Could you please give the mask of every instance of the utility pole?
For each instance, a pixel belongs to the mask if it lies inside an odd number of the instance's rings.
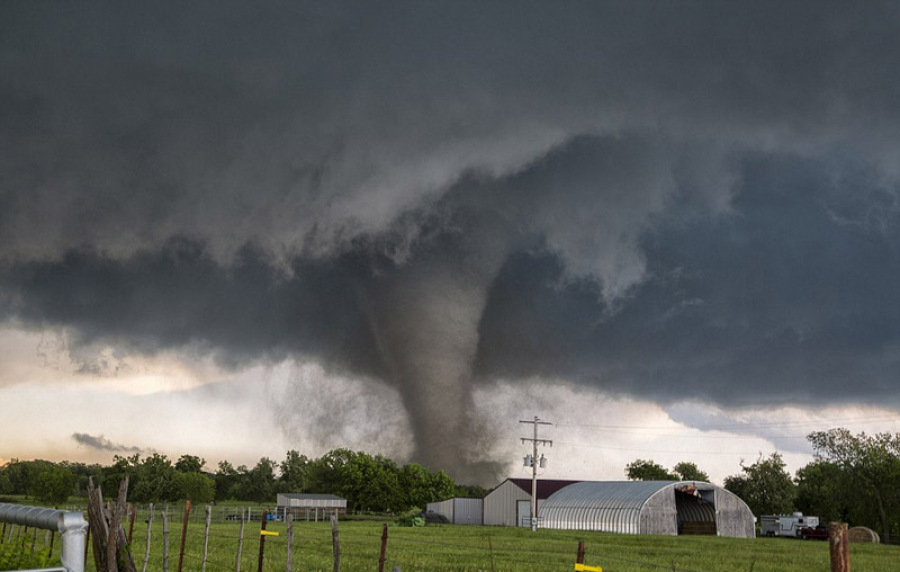
[[[537,448],[539,444],[552,446],[552,440],[542,439],[538,439],[538,425],[552,425],[549,422],[541,421],[536,415],[533,420],[520,420],[519,423],[524,423],[533,424],[533,438],[520,438],[523,444],[527,441],[531,442],[533,446],[533,454],[525,457],[525,466],[532,466],[532,472],[531,513],[531,525],[532,531],[536,531],[537,525],[537,471],[539,463],[542,469],[546,463],[546,458],[542,455],[539,462],[537,455]]]

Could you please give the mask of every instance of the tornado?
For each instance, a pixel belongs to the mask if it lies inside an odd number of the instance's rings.
[[[499,467],[478,460],[477,444],[484,437],[474,415],[472,374],[479,341],[479,326],[491,286],[501,267],[506,251],[505,242],[499,232],[480,231],[478,240],[470,235],[463,239],[425,249],[415,260],[380,280],[369,299],[369,314],[375,343],[393,383],[400,391],[414,434],[414,460],[434,470],[442,469],[455,477],[478,481],[494,478]]]

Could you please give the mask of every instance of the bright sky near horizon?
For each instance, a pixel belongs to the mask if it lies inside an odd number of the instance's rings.
[[[110,463],[114,454],[189,454],[251,466],[263,455],[279,461],[290,448],[314,457],[343,446],[445,469],[459,480],[490,485],[507,476],[524,476],[526,418],[549,420],[546,478],[620,479],[628,462],[645,457],[666,466],[692,460],[718,483],[761,456],[780,451],[792,472],[812,460],[807,433],[839,426],[870,433],[900,430],[900,164],[900,9],[892,2],[616,3],[331,3],[154,3],[128,6],[7,1],[0,8],[0,461],[18,457]]]

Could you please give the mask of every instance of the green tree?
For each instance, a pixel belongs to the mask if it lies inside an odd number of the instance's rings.
[[[699,469],[695,463],[691,462],[680,462],[673,467],[672,472],[683,481],[696,481],[709,482],[709,477],[706,473]]]
[[[726,477],[724,484],[726,489],[740,497],[756,516],[768,514],[783,514],[792,512],[796,493],[796,487],[791,477],[785,470],[785,464],[780,454],[776,452],[766,458],[759,458],[756,463],[749,466],[742,465],[742,474]]]
[[[379,512],[397,512],[406,509],[406,500],[400,490],[399,477],[399,470],[395,462],[381,455],[373,457],[365,453],[357,452],[341,468],[341,483],[340,494],[347,499],[348,508],[374,511]]]
[[[626,465],[625,474],[629,480],[647,481],[662,480],[679,480],[678,477],[670,473],[662,466],[650,460],[638,459]]]
[[[216,500],[220,500],[237,499],[241,476],[237,469],[235,469],[229,461],[223,460],[218,463],[218,468],[214,476],[216,487]]]
[[[869,436],[864,433],[855,435],[843,427],[829,430],[811,433],[808,438],[814,448],[818,459],[832,462],[842,468],[851,479],[864,504],[871,512],[885,542],[889,543],[893,534],[900,526],[900,465],[900,434],[882,433]]]
[[[421,465],[416,463],[411,463],[403,466],[399,473],[399,481],[401,490],[405,497],[405,505],[410,508],[415,507],[424,510],[428,502],[432,502],[435,500],[445,500],[443,499],[434,499],[433,482],[433,475],[428,469]]]
[[[289,450],[286,455],[285,460],[280,463],[279,488],[280,492],[295,493],[300,493],[307,492],[308,485],[309,459],[295,450]]]
[[[276,462],[266,457],[260,459],[251,471],[242,466],[237,469],[240,474],[240,483],[236,497],[240,500],[259,502],[271,502],[275,500],[276,491],[275,484],[275,474]]]
[[[176,478],[178,473],[167,456],[155,453],[141,461],[138,470],[138,484],[133,487],[131,496],[134,501],[147,503],[152,502],[175,501],[180,500],[181,491]]]
[[[455,486],[455,490],[452,496],[463,498],[483,498],[491,491],[479,485],[465,485],[457,484]],[[434,499],[437,500],[445,500],[443,499]]]
[[[185,473],[197,473],[201,472],[202,468],[205,464],[205,459],[191,455],[182,455],[175,464],[174,467],[178,472]]]
[[[177,472],[176,479],[180,492],[181,498],[191,500],[192,503],[210,503],[215,499],[216,485],[214,480],[205,474],[198,472]]]
[[[818,516],[821,522],[851,522],[851,507],[857,503],[857,495],[852,484],[852,480],[843,468],[832,462],[817,460],[799,469],[796,475],[797,489],[796,508],[805,514]]]
[[[32,490],[35,497],[40,502],[53,505],[62,505],[74,491],[77,480],[75,476],[68,468],[61,466],[53,466],[43,469],[36,477],[32,485]]]
[[[344,468],[358,454],[346,448],[341,448],[333,450],[310,462],[308,470],[308,484],[309,492],[321,494],[340,494],[345,485],[346,474]]]
[[[32,496],[35,494],[32,489],[39,474],[55,466],[52,462],[38,459],[39,460],[23,461],[13,460],[4,467],[4,485],[6,493],[19,495]]]
[[[139,454],[133,454],[132,456],[124,457],[117,455],[113,456],[114,464],[104,468],[102,472],[102,480],[94,481],[102,490],[112,494],[116,493],[121,482],[126,476],[129,478],[129,498],[133,500],[139,500],[134,498],[134,491],[140,484],[140,467],[141,463]]]

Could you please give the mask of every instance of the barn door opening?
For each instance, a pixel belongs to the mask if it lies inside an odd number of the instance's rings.
[[[678,534],[691,535],[717,535],[716,514],[715,505],[713,501],[714,496],[706,495],[692,486],[688,486],[681,489],[676,489],[675,494],[678,529]]]

